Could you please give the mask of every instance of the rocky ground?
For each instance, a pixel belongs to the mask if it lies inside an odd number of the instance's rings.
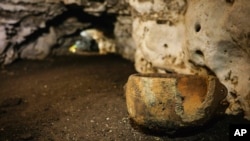
[[[197,140],[201,141],[228,140],[229,130],[230,123],[250,123],[239,117],[233,117],[231,116],[223,117],[213,120],[203,127],[196,129],[192,129],[181,131],[176,135],[170,136],[140,129],[129,120],[126,105],[123,88],[129,75],[135,72],[133,63],[125,60],[118,56],[113,55],[103,56],[92,55],[86,56],[70,56],[51,57],[43,61],[35,61],[19,60],[12,64],[1,69],[0,74],[0,141],[89,141],[109,141],[113,140],[120,141],[155,141],[171,140],[178,141],[182,140],[191,141]]]

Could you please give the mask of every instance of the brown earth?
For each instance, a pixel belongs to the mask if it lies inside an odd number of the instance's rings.
[[[152,131],[141,130],[129,120],[127,112],[123,86],[126,82],[129,75],[135,72],[133,63],[125,60],[118,56],[113,55],[101,56],[94,55],[90,56],[73,56],[68,56],[52,57],[42,61],[34,61],[20,60],[12,64],[1,69],[0,76],[0,141],[96,141],[141,141],[160,141],[164,140],[168,141],[172,140],[179,141],[185,140],[189,141],[197,140],[201,141],[212,140],[228,140],[229,128],[229,123],[250,123],[240,117],[225,116],[214,120],[200,128],[180,131],[177,135],[171,136],[164,134],[155,133]]]

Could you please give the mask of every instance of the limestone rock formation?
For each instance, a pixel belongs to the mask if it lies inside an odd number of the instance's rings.
[[[114,0],[99,1],[77,0],[6,0],[2,0],[0,3],[0,57],[0,63],[5,65],[13,62],[16,58],[39,59],[43,59],[52,53],[55,54],[63,54],[67,53],[68,47],[74,43],[80,37],[79,33],[83,30],[89,28],[96,28],[108,34],[117,39],[124,38],[124,35],[119,32],[113,33],[114,25],[118,25],[114,28],[118,30],[130,30],[132,22],[130,22],[130,26],[124,25],[124,21],[127,21],[128,17],[130,18],[130,11],[128,7],[128,3],[125,3],[125,0],[120,1]],[[127,58],[133,58],[133,51],[131,55],[125,48],[126,44],[119,43],[122,40],[117,40],[120,55],[121,54]],[[119,23],[115,24],[116,20],[120,15]],[[122,39],[123,42],[128,39]],[[131,35],[130,37],[129,43],[131,40]]]
[[[39,38],[36,31],[40,29],[46,29],[46,21],[51,20],[65,11],[65,8],[61,4],[45,3],[38,1],[28,1],[14,0],[10,1],[4,0],[0,2],[0,7],[1,11],[0,16],[1,18],[0,23],[0,27],[1,31],[0,36],[0,62],[3,62],[5,64],[11,63],[15,59],[19,57],[19,50],[24,44],[28,44],[27,42],[27,38]],[[34,2],[41,2],[35,5]],[[39,50],[44,50],[43,48]],[[33,37],[29,36],[33,35]],[[36,48],[38,47],[33,47]]]
[[[249,40],[250,26],[247,18],[250,13],[250,6],[247,0],[231,1],[215,1],[203,0],[199,1],[191,0],[155,0],[151,1],[145,0],[128,0],[133,10],[133,38],[137,47],[135,59],[136,69],[140,72],[172,72],[184,74],[203,75],[212,74],[216,75],[223,84],[227,87],[228,91],[227,100],[230,104],[226,111],[229,114],[237,114],[243,110],[246,118],[250,120],[250,47]]]
[[[135,57],[135,50],[136,50],[134,41],[132,38],[132,17],[129,15],[119,15],[121,16],[117,17],[117,21],[115,24],[114,35],[115,33],[115,40],[117,48],[117,53],[122,55],[123,57],[128,59],[134,61]]]

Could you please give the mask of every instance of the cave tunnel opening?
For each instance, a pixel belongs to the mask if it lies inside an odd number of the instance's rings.
[[[42,60],[32,59],[21,59],[1,68],[0,73],[0,140],[89,140],[110,140],[110,138],[121,140],[127,139],[129,134],[133,134],[134,130],[130,126],[125,101],[123,94],[123,88],[129,75],[135,72],[133,63],[124,59],[120,56],[112,54],[106,55],[101,55],[97,54],[91,55],[75,55],[75,54],[55,56],[52,54]],[[76,18],[79,24],[86,23],[86,26],[80,26],[73,30],[68,30],[71,34],[60,35],[60,38],[64,40],[71,38],[66,45],[67,47],[74,43],[81,31],[90,28],[95,28],[101,30],[108,37],[113,38],[114,23],[117,15],[104,13],[97,17],[83,12],[82,7],[75,5],[66,5],[67,10],[53,19],[46,22],[46,26],[38,29],[31,34],[25,37],[26,40],[15,46],[16,50],[32,46],[30,53],[36,55],[44,52],[35,52],[39,44],[45,48],[50,39],[57,40],[59,38],[52,36],[50,27],[53,27],[56,35],[61,34],[64,30],[66,26],[59,27],[69,18]],[[71,20],[65,24],[70,29]],[[61,48],[61,44],[57,44],[57,46],[52,48]],[[44,36],[49,38],[40,38]],[[22,26],[17,24],[16,27]]]
[[[110,37],[114,37],[114,32],[113,34],[114,28],[114,24],[116,21],[117,14],[112,14],[105,12],[100,13],[100,15],[96,16],[83,11],[83,10],[82,6],[74,5],[76,4],[70,4],[72,5],[67,5],[67,11],[56,19],[51,22],[51,24],[56,24],[59,22],[56,20],[65,20],[65,17],[76,17],[80,22],[85,23],[90,23],[90,25],[86,28],[95,28],[100,30],[103,31],[106,36]]]
[[[11,57],[9,60],[13,61],[6,61],[9,62],[16,61],[23,58],[32,59],[43,59],[49,55],[55,55],[68,54],[67,49],[78,41],[82,39],[80,33],[85,30],[89,29],[93,29],[99,32],[94,34],[102,33],[105,39],[114,39],[115,37],[114,33],[115,23],[118,15],[110,13],[105,12],[101,12],[97,15],[88,13],[89,12],[84,12],[83,7],[76,4],[65,5],[66,10],[57,16],[52,19],[45,22],[45,27],[39,28],[32,33],[26,36],[20,38],[25,38],[24,41],[19,42],[15,43],[10,43],[8,47],[4,50],[7,52],[8,48],[12,48],[18,53],[17,57],[14,61]],[[48,43],[46,48],[46,43],[42,42],[39,42],[39,39],[44,35],[49,37],[41,40],[48,42],[55,42],[50,44]],[[25,28],[20,24],[22,23],[12,24],[13,27],[20,28]],[[41,54],[42,58],[38,56]],[[56,33],[50,33],[54,31]],[[50,29],[53,28],[53,31]],[[22,51],[27,50],[29,51]]]

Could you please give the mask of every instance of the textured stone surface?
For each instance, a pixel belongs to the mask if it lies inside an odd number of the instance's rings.
[[[131,34],[132,32],[132,17],[128,15],[122,15],[118,17],[117,16],[117,21],[115,24],[114,35],[115,33],[115,40],[117,48],[117,53],[122,55],[123,57],[128,59],[134,61],[135,57],[135,44]]]
[[[130,14],[130,11],[128,7],[128,3],[125,3],[125,0],[120,1],[112,0],[101,1],[63,0],[2,0],[0,3],[0,7],[1,11],[0,16],[0,64],[11,64],[16,58],[37,59],[43,59],[52,53],[55,54],[63,54],[68,53],[68,47],[72,45],[80,37],[79,32],[87,28],[96,28],[102,32],[102,30],[106,30],[105,32],[116,38],[119,44],[119,53],[125,57],[131,59],[134,53],[130,51],[131,47],[125,49],[125,46],[129,46],[131,43],[122,44],[120,41],[131,42],[131,35],[129,40],[125,39],[124,35],[120,31],[128,30],[130,35],[131,26],[132,22],[130,20],[129,26],[126,22]],[[113,33],[114,25],[118,25],[115,28],[118,32]],[[119,23],[115,24],[116,20],[120,15]]]
[[[134,120],[139,124],[150,128],[161,129],[177,129],[182,127],[191,126],[196,126],[204,124],[208,120],[217,112],[220,106],[220,102],[226,97],[227,91],[226,89],[214,76],[202,77],[192,75],[158,74],[135,74],[130,76],[126,85],[126,96],[127,106],[130,117]]]
[[[151,1],[145,0],[130,0],[129,2],[133,9],[133,37],[137,48],[135,62],[137,71],[142,72],[163,72],[167,71],[185,74],[194,74],[203,75],[212,74],[216,75],[223,84],[227,87],[228,91],[227,100],[230,104],[226,112],[229,114],[237,114],[243,110],[245,114],[245,118],[250,119],[250,62],[249,34],[250,32],[249,23],[247,18],[250,13],[250,7],[247,0],[233,1],[215,1],[203,0],[199,1],[191,0],[174,0],[170,1],[160,0],[155,0]]]
[[[12,61],[19,57],[19,53],[20,49],[23,45],[28,44],[29,48],[35,48],[40,50],[35,53],[39,53],[43,50],[48,50],[46,49],[40,49],[42,48],[37,46],[33,43],[29,43],[29,39],[28,41],[27,38],[33,38],[33,41],[39,37],[37,30],[46,30],[46,21],[52,20],[52,19],[61,14],[66,10],[61,4],[57,4],[39,3],[33,4],[33,2],[41,2],[39,1],[26,1],[16,0],[10,1],[4,0],[0,2],[0,7],[1,11],[0,16],[1,17],[0,24],[0,28],[2,31],[0,35],[1,45],[0,62],[7,64],[11,63]],[[42,44],[46,46],[45,48],[49,48],[52,42],[50,42],[47,47],[45,42]],[[39,39],[41,40],[36,42],[40,42],[44,39]],[[41,56],[37,57],[40,58]]]

